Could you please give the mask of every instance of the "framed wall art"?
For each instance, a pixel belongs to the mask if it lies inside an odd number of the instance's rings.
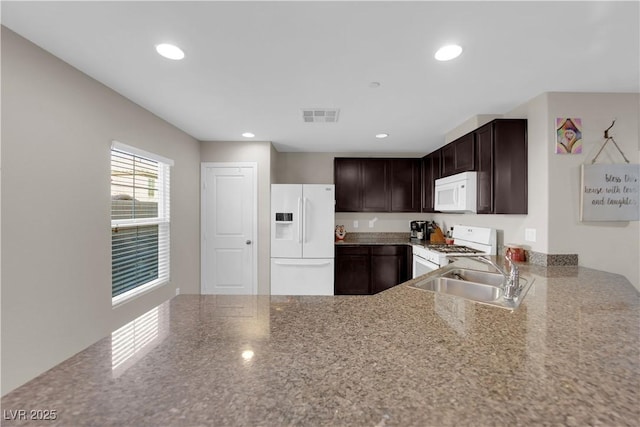
[[[603,132],[605,140],[597,154],[590,163],[581,165],[580,221],[640,221],[640,164],[631,164],[612,136],[609,135],[609,130],[615,125],[615,119],[610,127]],[[623,158],[626,163],[600,164],[595,163],[605,147],[610,141]]]
[[[582,153],[582,122],[580,118],[556,118],[556,143],[555,154],[578,154]]]

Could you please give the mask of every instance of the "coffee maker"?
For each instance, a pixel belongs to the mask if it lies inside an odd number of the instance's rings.
[[[429,238],[428,233],[427,221],[411,221],[410,224],[411,229],[410,234],[410,238],[412,241],[421,242]]]

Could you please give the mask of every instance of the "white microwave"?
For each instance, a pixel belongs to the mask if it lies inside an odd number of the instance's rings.
[[[477,172],[464,172],[435,180],[435,190],[434,194],[435,200],[434,210],[444,212],[477,212]]]

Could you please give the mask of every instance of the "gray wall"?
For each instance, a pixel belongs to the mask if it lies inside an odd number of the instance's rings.
[[[545,149],[549,165],[549,201],[550,217],[548,235],[550,253],[565,253],[573,251],[579,254],[580,264],[593,268],[623,274],[640,290],[640,221],[583,222],[579,221],[580,203],[580,164],[591,162],[604,142],[604,130],[609,127],[615,118],[616,124],[609,132],[631,163],[640,163],[640,95],[631,93],[548,93],[548,122],[550,128]],[[583,119],[583,153],[575,155],[554,155],[555,139],[555,121],[556,117],[575,117]],[[598,158],[598,163],[624,163],[623,157],[618,153],[613,144],[609,143]]]
[[[2,231],[2,320],[2,395],[107,335],[113,330],[173,296],[177,287],[184,293],[199,293],[199,143],[189,136],[2,26],[2,136]],[[172,172],[171,283],[113,309],[111,302],[110,165],[110,144],[114,139],[175,160]]]

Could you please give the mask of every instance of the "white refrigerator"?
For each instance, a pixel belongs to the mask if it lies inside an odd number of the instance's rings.
[[[271,189],[271,295],[334,295],[334,222],[335,188],[333,184],[272,184]]]

